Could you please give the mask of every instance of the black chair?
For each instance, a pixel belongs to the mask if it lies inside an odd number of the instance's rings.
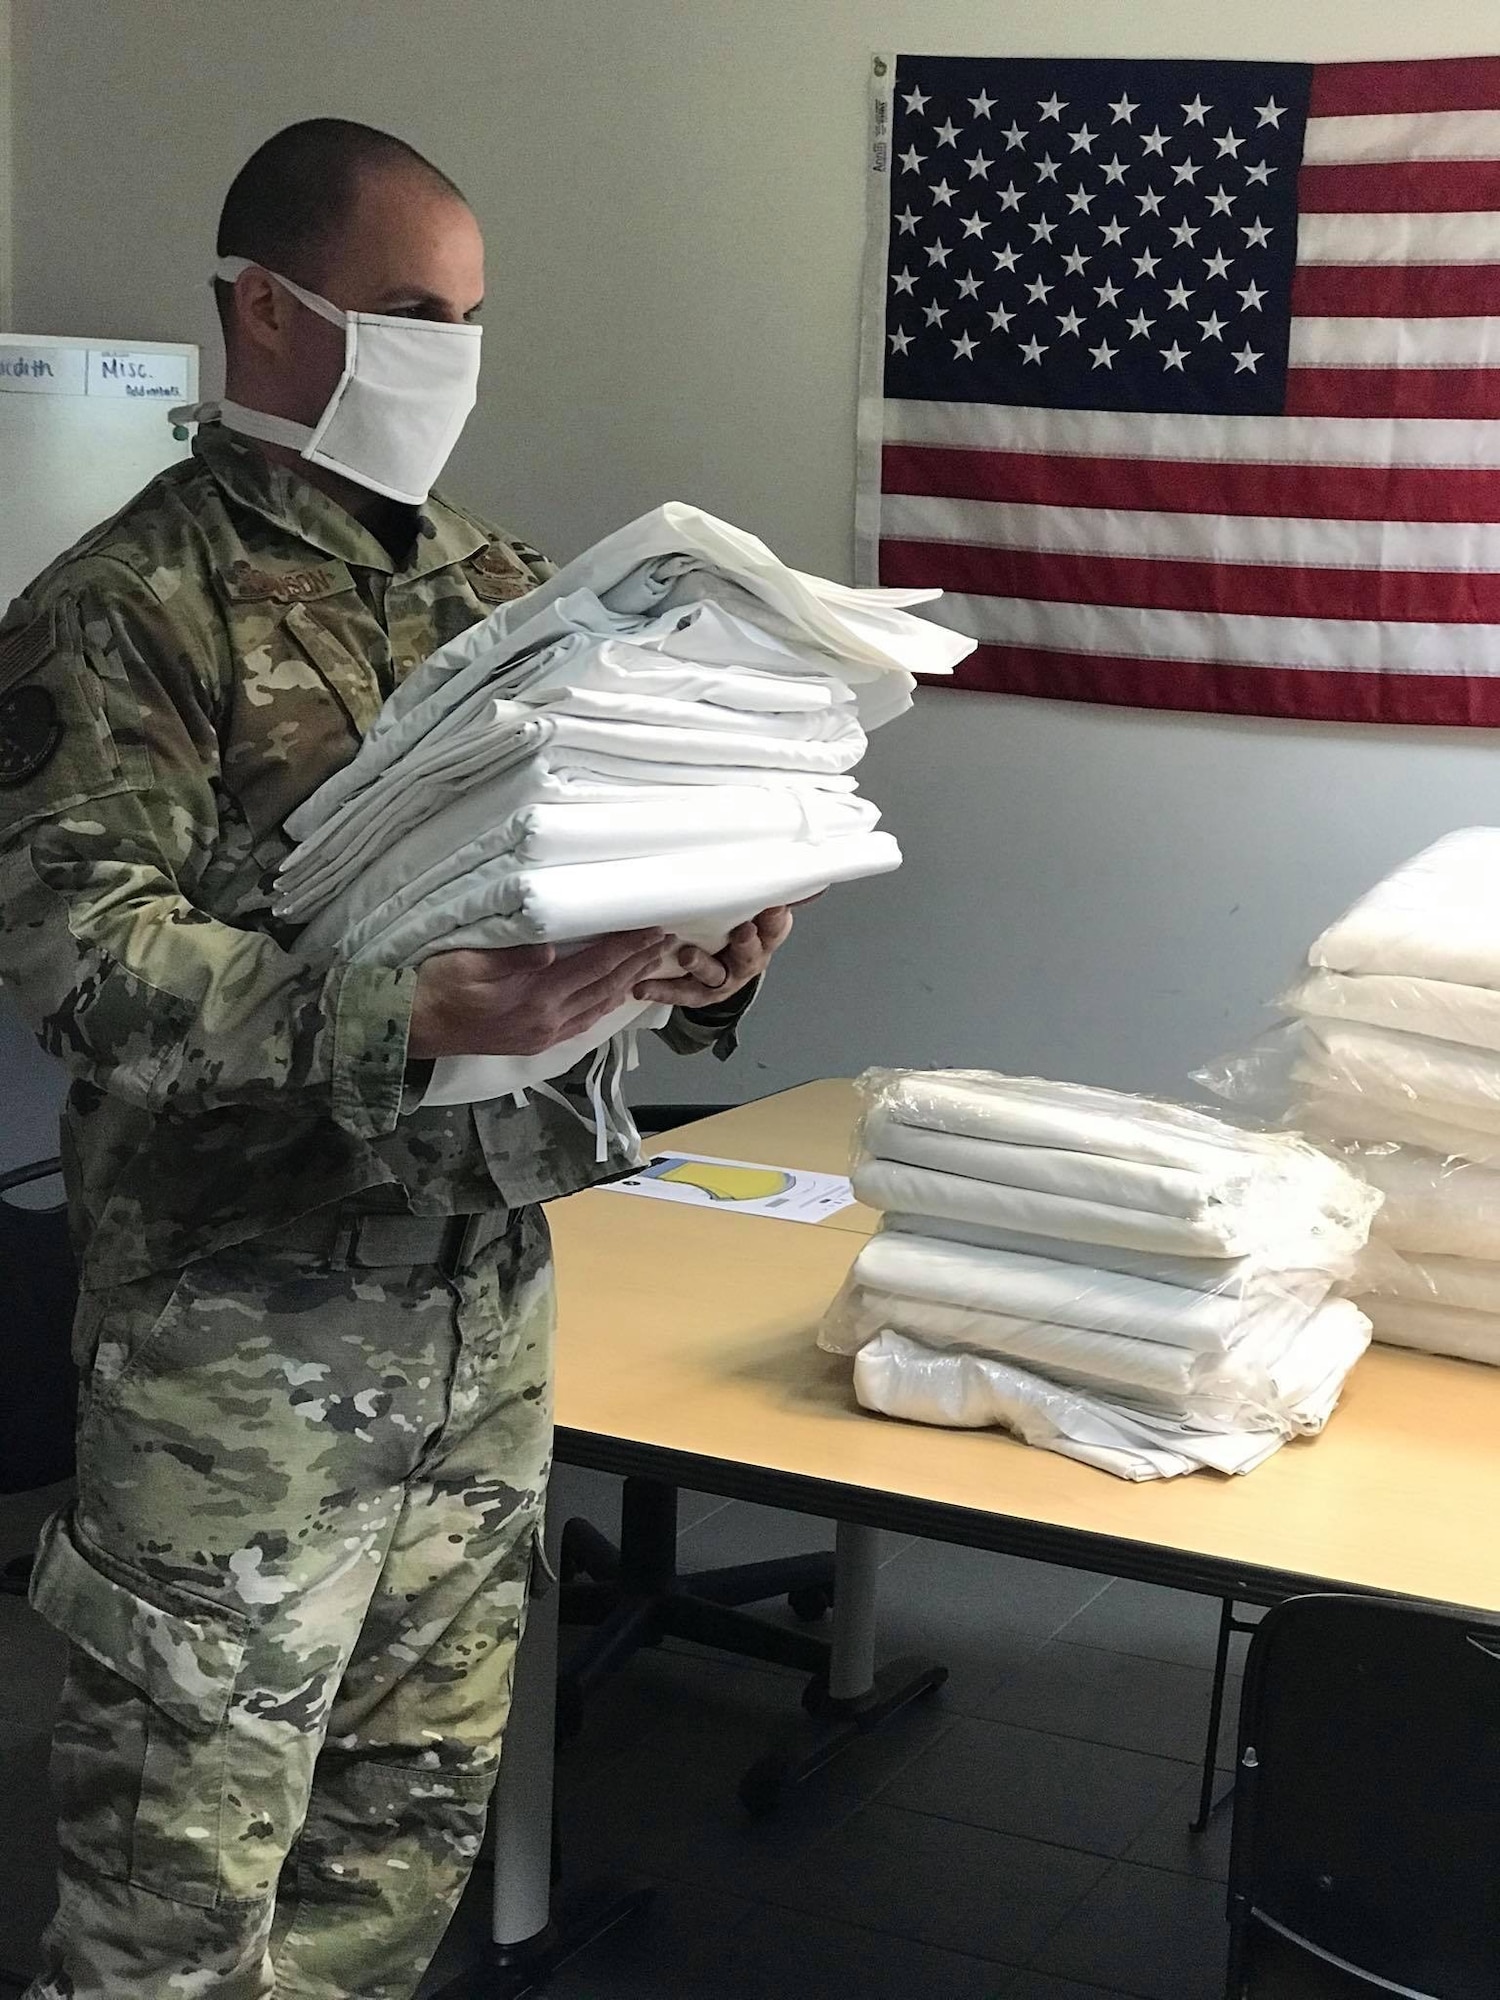
[[[77,1382],[69,1345],[77,1291],[65,1204],[28,1208],[9,1198],[15,1191],[60,1175],[59,1161],[50,1159],[0,1175],[0,1443],[0,1493],[17,1493],[48,1485],[71,1476],[74,1464],[74,1422]]]
[[[1500,1624],[1421,1604],[1356,1597],[1313,1596],[1289,1600],[1268,1612],[1251,1644],[1242,1711],[1231,1864],[1229,2000],[1351,2000],[1392,1993],[1413,2000],[1493,2000],[1500,1991]]]
[[[683,1576],[677,1570],[678,1488],[658,1480],[633,1476],[624,1482],[618,1547],[586,1519],[569,1520],[562,1535],[562,1623],[594,1627],[563,1664],[558,1687],[558,1727],[564,1737],[578,1733],[586,1694],[643,1648],[670,1636],[818,1676],[826,1674],[829,1652],[826,1640],[751,1615],[741,1607],[785,1596],[797,1616],[811,1623],[823,1618],[833,1603],[834,1561],[833,1552],[744,1564]],[[635,1110],[642,1132],[658,1133],[732,1107],[722,1104],[656,1104]],[[816,1702],[816,1677],[808,1694]]]

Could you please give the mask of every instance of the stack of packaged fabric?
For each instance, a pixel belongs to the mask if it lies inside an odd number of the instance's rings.
[[[1309,974],[1287,1003],[1301,1024],[1292,1113],[1300,1127],[1347,1143],[1347,1157],[1386,1198],[1351,1283],[1381,1342],[1500,1365],[1500,828],[1471,828],[1449,835],[1392,873],[1322,934],[1309,953]]]
[[[984,1072],[868,1072],[852,1183],[860,1199],[884,1212],[882,1226],[863,1248],[819,1335],[823,1346],[855,1357],[855,1391],[866,1408],[955,1428],[999,1425],[1036,1444],[1132,1479],[1175,1476],[1205,1466],[1229,1473],[1253,1469],[1290,1437],[1322,1429],[1370,1335],[1360,1310],[1328,1295],[1366,1241],[1379,1198],[1357,1175],[1292,1134],[1248,1132],[1192,1108],[1092,1088]]]
[[[915,674],[948,673],[975,643],[910,613],[938,591],[855,590],[787,568],[756,538],[676,503],[634,522],[431,656],[389,698],[354,759],[287,820],[297,846],[279,873],[277,915],[302,926],[301,947],[369,964],[413,964],[440,950],[552,943],[564,948],[603,934],[654,925],[711,950],[756,911],[899,866],[901,852],[849,775],[866,748],[866,732],[909,707]],[[630,1003],[585,1035],[536,1057],[457,1059],[438,1064],[426,1102],[453,1103],[503,1095],[561,1073],[589,1051],[665,1018],[666,1010]]]

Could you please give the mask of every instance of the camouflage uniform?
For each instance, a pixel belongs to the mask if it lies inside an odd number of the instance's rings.
[[[125,2000],[130,1996],[395,2000],[412,1992],[468,1873],[495,1770],[550,1444],[551,1277],[540,1203],[636,1158],[628,1124],[596,1134],[582,1068],[530,1103],[419,1109],[427,1066],[406,1059],[414,973],[310,961],[270,910],[286,815],[345,761],[399,677],[437,646],[551,573],[539,556],[435,498],[422,511],[404,564],[334,502],[214,425],[193,451],[32,585],[0,628],[0,969],[47,1048],[71,1070],[63,1149],[83,1285],[74,1345],[84,1380],[76,1508],[47,1530],[33,1600],[73,1643],[53,1762],[61,1817],[61,1903],[34,2000]],[[672,1046],[729,1051],[745,993],[721,1009],[672,1017]]]

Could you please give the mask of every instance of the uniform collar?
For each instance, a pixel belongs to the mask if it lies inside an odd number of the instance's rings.
[[[380,541],[337,501],[290,470],[269,460],[252,442],[233,435],[219,423],[200,425],[193,444],[193,453],[229,497],[301,541],[350,566],[375,570],[407,582],[462,561],[486,547],[489,539],[466,518],[434,495],[418,513],[418,531],[406,562],[399,570]]]

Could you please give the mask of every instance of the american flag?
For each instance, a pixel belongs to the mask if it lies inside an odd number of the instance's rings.
[[[1196,61],[1043,61],[904,56],[877,58],[860,426],[859,559],[861,581],[942,586],[937,613],[982,642],[948,684],[1083,701],[1321,719],[1500,725],[1500,58],[1322,66]]]

